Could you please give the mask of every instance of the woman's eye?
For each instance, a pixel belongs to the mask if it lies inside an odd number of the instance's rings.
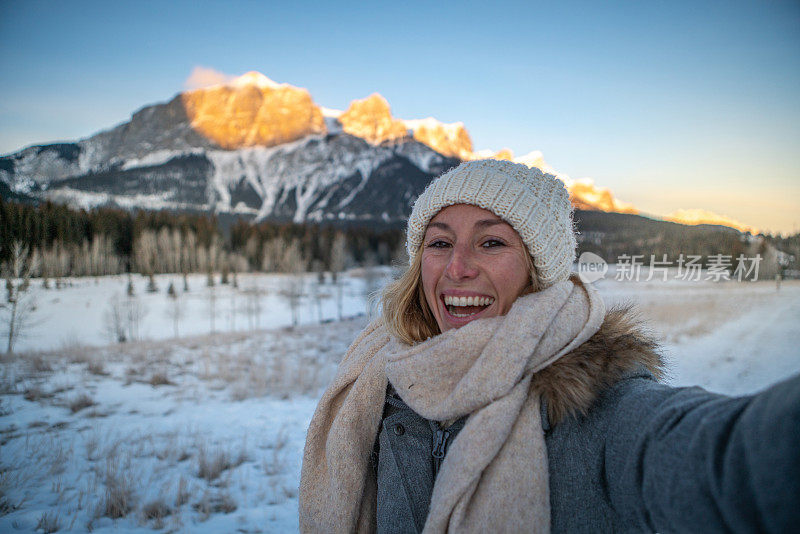
[[[445,248],[449,246],[449,243],[445,241],[441,240],[434,240],[427,244],[428,248]]]
[[[488,239],[481,244],[485,248],[490,248],[501,247],[505,246],[505,243],[499,240],[495,239]]]

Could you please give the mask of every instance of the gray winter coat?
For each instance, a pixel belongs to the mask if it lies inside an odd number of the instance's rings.
[[[700,388],[670,388],[653,380],[660,368],[653,358],[655,346],[619,314],[611,314],[601,330],[580,349],[550,366],[535,388],[542,396],[542,417],[549,462],[552,532],[789,532],[800,525],[800,375],[754,396],[734,398],[710,393]],[[375,462],[378,483],[377,510],[377,532],[420,532],[424,526],[436,474],[447,449],[465,423],[463,419],[445,428],[416,414],[390,391],[376,445]]]

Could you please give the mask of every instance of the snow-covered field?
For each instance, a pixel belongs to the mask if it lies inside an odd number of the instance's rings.
[[[297,490],[304,433],[318,398],[351,340],[366,323],[367,296],[389,277],[389,269],[351,271],[338,285],[309,276],[300,284],[305,295],[295,302],[298,326],[292,328],[291,298],[285,289],[298,281],[281,275],[239,275],[237,288],[219,284],[209,289],[204,276],[189,276],[187,293],[179,276],[156,276],[157,293],[146,293],[147,279],[133,276],[134,297],[127,297],[127,277],[73,280],[66,288],[45,290],[34,280],[36,309],[17,355],[2,360],[0,387],[0,532],[73,531],[297,532]],[[671,364],[670,384],[699,386],[733,395],[755,392],[800,370],[800,282],[784,282],[778,291],[774,282],[619,282],[611,278],[595,283],[609,304],[633,301],[661,339]],[[122,326],[135,341],[110,345]],[[166,295],[170,281],[178,291],[176,300]],[[344,319],[339,321],[339,301]]]

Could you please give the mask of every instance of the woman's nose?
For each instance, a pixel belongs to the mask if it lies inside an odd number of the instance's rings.
[[[477,276],[477,271],[471,249],[470,251],[468,247],[457,246],[452,249],[452,253],[445,271],[445,273],[451,280],[456,280],[468,279]]]

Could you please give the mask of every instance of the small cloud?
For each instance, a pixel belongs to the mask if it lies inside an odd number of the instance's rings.
[[[227,83],[234,79],[235,77],[221,72],[214,69],[201,66],[195,66],[191,73],[184,83],[184,87],[189,90]]]

